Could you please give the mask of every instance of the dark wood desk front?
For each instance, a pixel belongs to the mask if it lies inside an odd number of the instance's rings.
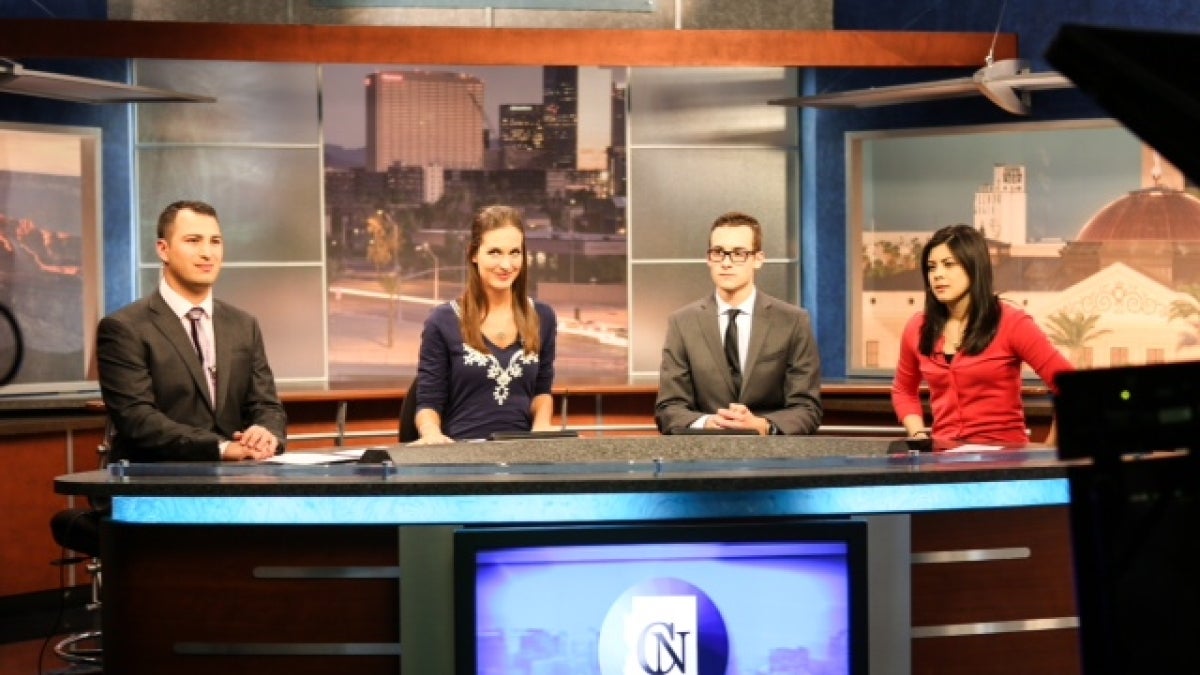
[[[0,476],[0,510],[11,516],[0,522],[0,564],[7,572],[0,576],[0,598],[38,596],[53,605],[59,582],[58,569],[45,563],[60,556],[46,525],[53,513],[71,504],[71,498],[54,494],[49,488],[55,476],[95,468],[100,460],[96,453],[104,427],[104,410],[95,393],[58,397],[11,398],[0,402],[0,456],[5,466],[19,467]],[[280,391],[289,416],[290,446],[296,450],[328,447],[340,438],[345,447],[393,443],[404,387],[389,389],[330,388]],[[561,423],[562,399],[568,399],[567,424],[587,436],[653,436],[654,385],[564,385],[555,388],[555,423]],[[828,434],[855,435],[878,429],[899,430],[890,407],[886,382],[830,382],[821,388]],[[1050,419],[1050,404],[1043,387],[1025,389],[1027,417],[1035,439],[1043,438]],[[73,570],[68,570],[68,585],[86,584],[86,579],[75,579]],[[338,426],[339,412],[345,421]]]
[[[445,526],[484,523],[579,523],[710,520],[746,522],[775,518],[856,516],[903,544],[900,552],[876,550],[890,579],[876,595],[902,595],[905,616],[888,618],[871,633],[892,647],[873,658],[873,673],[996,672],[999,665],[1027,673],[1078,673],[1067,523],[1065,470],[1047,451],[886,456],[886,441],[857,438],[660,437],[464,444],[451,448],[404,448],[393,466],[137,465],[59,477],[54,484],[60,493],[112,497],[114,515],[105,540],[105,644],[112,667],[123,673],[240,670],[379,673],[426,672],[447,662],[418,624],[439,624],[427,595],[414,618],[413,599],[439,583],[410,543]]]

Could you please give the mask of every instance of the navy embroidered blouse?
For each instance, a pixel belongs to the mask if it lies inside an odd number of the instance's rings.
[[[524,354],[521,339],[506,348],[500,348],[484,338],[491,354],[482,353],[464,344],[454,304],[448,303],[436,307],[425,321],[421,341],[418,368],[417,410],[432,409],[440,414],[444,435],[457,440],[488,438],[491,433],[501,431],[529,431],[532,426],[531,401],[538,395],[551,393],[556,345],[556,316],[548,305],[534,301],[534,306],[540,321],[541,351],[537,354]]]

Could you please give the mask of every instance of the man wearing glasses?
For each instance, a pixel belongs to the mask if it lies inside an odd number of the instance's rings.
[[[739,433],[754,432],[764,435],[815,433],[821,420],[819,355],[807,312],[757,290],[754,277],[764,262],[761,227],[755,217],[732,211],[718,217],[711,227],[707,259],[716,292],[672,313],[663,349],[655,420],[661,433],[686,433],[690,430]]]

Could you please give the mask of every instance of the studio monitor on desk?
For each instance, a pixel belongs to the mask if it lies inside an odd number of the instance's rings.
[[[774,672],[862,675],[868,671],[867,527],[865,521],[773,521],[748,525],[741,523],[713,524],[578,525],[570,527],[465,527],[454,532],[455,662],[457,675],[518,672],[691,674],[765,672],[768,662]]]

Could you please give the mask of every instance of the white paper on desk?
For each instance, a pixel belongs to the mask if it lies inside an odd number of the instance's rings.
[[[360,459],[367,449],[366,447],[358,447],[356,448],[348,448],[337,451],[333,453],[336,456],[341,458]]]
[[[262,461],[265,463],[269,463],[289,465],[316,465],[336,463],[352,462],[354,458],[336,454],[312,452],[287,452]]]
[[[961,446],[946,450],[946,452],[957,453],[985,452],[1003,450],[1005,446],[992,445],[970,444],[966,444]]]

